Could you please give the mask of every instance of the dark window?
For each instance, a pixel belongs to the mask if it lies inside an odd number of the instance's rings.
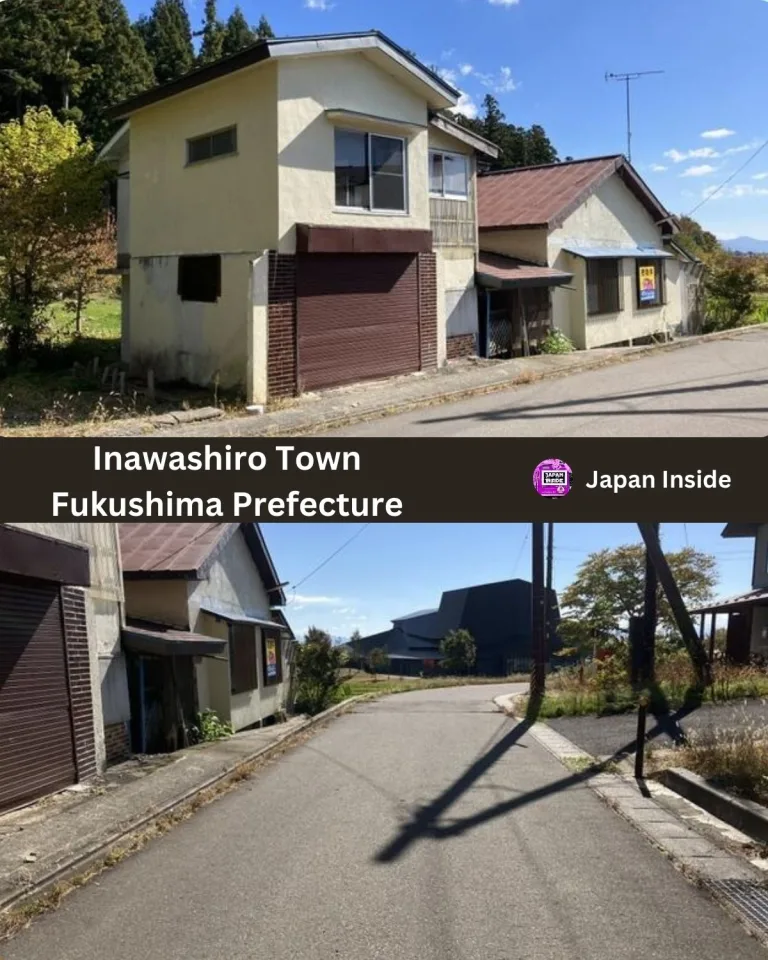
[[[217,157],[237,153],[237,127],[232,127],[224,130],[187,140],[187,161],[189,165]]]
[[[258,689],[258,676],[255,628],[246,624],[232,623],[229,628],[229,641],[231,693],[238,694]]]
[[[277,684],[282,681],[282,648],[281,639],[279,633],[270,630],[263,632],[263,648],[264,682],[266,686]]]
[[[389,137],[338,129],[335,134],[335,161],[336,205],[340,207],[405,212],[407,204],[405,168],[405,141],[401,138]]]
[[[636,286],[637,292],[637,304],[638,308],[658,307],[664,305],[664,261],[660,259],[637,260]]]
[[[217,301],[221,294],[221,255],[201,255],[199,256],[180,256],[178,262],[178,295],[184,301],[203,302],[212,303]]]
[[[619,259],[598,258],[587,260],[587,289],[588,315],[616,313],[621,311],[620,294],[620,263]]]

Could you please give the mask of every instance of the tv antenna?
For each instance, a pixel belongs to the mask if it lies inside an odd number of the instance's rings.
[[[662,74],[666,71],[660,70],[654,70],[650,71],[645,71],[629,73],[622,73],[618,74],[606,72],[605,77],[606,82],[611,81],[624,82],[626,87],[626,108],[627,130],[627,158],[631,163],[631,141],[632,137],[631,126],[631,83],[636,80],[645,76]]]

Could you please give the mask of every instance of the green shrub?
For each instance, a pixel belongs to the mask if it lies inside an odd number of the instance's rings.
[[[563,332],[558,329],[552,329],[546,336],[540,345],[540,349],[543,354],[566,354],[574,351],[575,347],[573,343]]]
[[[298,712],[313,716],[327,709],[337,701],[339,688],[343,685],[339,673],[343,657],[341,649],[333,646],[330,636],[324,631],[311,627],[306,634],[304,642],[297,647],[296,656],[296,671],[297,691],[295,701],[295,707]]]
[[[234,731],[231,723],[225,722],[220,719],[215,711],[211,710],[204,710],[198,716],[198,721],[196,726],[192,728],[191,735],[192,742],[211,742],[226,738],[233,735]]]

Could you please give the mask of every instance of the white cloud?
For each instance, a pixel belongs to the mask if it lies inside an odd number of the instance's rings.
[[[722,139],[734,135],[735,131],[725,128],[715,128],[717,129],[708,130],[701,133],[701,137],[707,139]]]
[[[305,7],[312,10],[329,11],[335,7],[335,3],[328,2],[328,0],[305,0]]]
[[[446,68],[441,68],[438,75],[448,83],[455,86],[457,81],[457,74],[454,69]]]
[[[691,159],[717,158],[721,155],[711,147],[696,148],[685,152],[674,149],[665,152],[664,156],[670,159],[674,163],[679,163]]]
[[[342,602],[342,598],[319,595],[306,595],[296,594],[291,597],[291,602],[303,605],[335,605]]]
[[[474,70],[473,65],[466,63],[459,65],[459,71],[462,76],[467,76],[472,74]]]
[[[650,168],[654,172],[665,172],[668,168],[664,165],[653,163]]]
[[[715,172],[717,168],[708,164],[704,164],[687,168],[681,175],[683,177],[694,177],[705,176]]]
[[[443,60],[447,60],[452,59],[455,53],[455,48],[451,48],[442,51],[439,57]]]
[[[723,156],[732,155],[748,151],[755,148],[760,144],[760,140],[754,140],[750,142],[737,147],[728,148],[727,150],[723,151]]]
[[[492,5],[504,6],[507,7],[517,5],[519,2],[519,0],[487,0]]]
[[[747,197],[768,197],[768,187],[758,187],[753,184],[735,184],[718,191],[716,186],[707,187],[702,193],[702,199],[708,199],[712,197],[715,199],[739,199]]]
[[[761,180],[768,179],[768,172],[764,172],[753,175],[752,179],[757,180]]]
[[[469,94],[462,92],[456,106],[451,108],[451,112],[461,114],[469,119],[475,119],[478,115],[478,106]]]
[[[500,69],[499,78],[494,88],[497,93],[505,93],[514,91],[517,87],[517,86],[512,76],[511,68],[505,66]]]

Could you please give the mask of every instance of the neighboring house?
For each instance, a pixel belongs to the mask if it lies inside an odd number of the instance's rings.
[[[101,771],[108,760],[121,759],[127,755],[128,690],[120,642],[122,615],[122,587],[116,526],[109,523],[0,524],[0,809],[17,806],[86,779]]]
[[[184,747],[201,711],[213,710],[223,722],[231,723],[235,731],[275,721],[286,707],[292,635],[283,616],[276,609],[285,603],[285,595],[257,523],[137,523],[119,524],[127,620],[122,639],[128,659],[133,749],[137,752],[164,752]]]
[[[532,585],[528,581],[517,579],[453,590],[443,593],[439,607],[393,619],[392,630],[362,638],[362,649],[367,656],[374,648],[386,648],[390,661],[390,670],[394,673],[413,674],[434,669],[443,659],[439,644],[450,631],[466,629],[476,641],[477,654],[475,673],[487,676],[506,676],[511,671],[530,666],[532,645],[531,624]],[[557,598],[553,591],[551,598],[556,624],[559,619]],[[560,645],[553,630],[550,643],[550,653]]]
[[[485,173],[478,180],[480,244],[478,284],[486,291],[481,299],[480,353],[491,356],[506,352],[523,353],[551,329],[561,330],[580,349],[628,343],[698,331],[698,284],[702,265],[675,242],[678,225],[623,155]]]
[[[497,148],[444,115],[458,103],[460,92],[382,34],[373,32],[267,40],[128,101],[112,112],[126,122],[101,154],[117,170],[118,266],[123,276],[122,360],[137,374],[152,369],[158,378],[242,388],[249,403],[257,404],[306,391],[432,368],[458,354],[477,329],[475,266],[477,245],[476,156],[498,156]]]
[[[707,616],[711,616],[709,636],[711,645],[714,641],[717,616],[728,615],[725,655],[731,662],[744,664],[748,663],[751,655],[768,657],[768,522],[762,523],[728,523],[722,532],[722,536],[729,539],[742,538],[754,540],[754,552],[751,590],[740,595],[724,599],[692,612],[701,615],[703,627]]]

